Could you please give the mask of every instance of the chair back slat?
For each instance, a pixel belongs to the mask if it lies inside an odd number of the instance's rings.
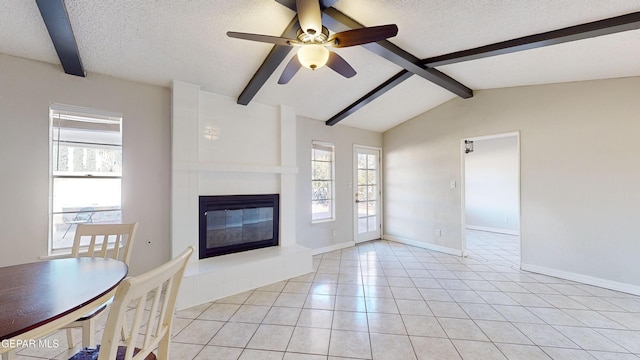
[[[93,257],[94,255],[96,242],[97,242],[96,238],[97,238],[96,234],[91,234],[90,241],[90,243],[88,247],[88,255],[89,257]]]
[[[132,223],[114,224],[78,224],[75,233],[71,256],[76,257],[84,256],[110,258],[118,259],[124,262],[128,265],[130,260],[138,225],[137,221]],[[87,246],[82,246],[82,240],[88,238],[90,240]],[[111,237],[115,240],[112,244],[108,243]],[[85,250],[86,248],[86,252],[80,253]]]
[[[133,357],[133,353],[135,349],[137,343],[137,339],[139,334],[142,321],[144,313],[145,305],[145,299],[141,296],[136,303],[134,319],[131,325],[130,330],[130,338],[126,341],[134,346],[127,346],[127,350],[125,356],[125,360],[131,360]]]
[[[188,260],[195,249],[189,246],[183,253],[166,263],[148,272],[138,276],[124,279],[118,287],[104,328],[98,360],[114,360],[119,345],[126,346],[125,360],[144,360],[154,349],[158,348],[156,358],[160,360],[168,359],[171,330],[178,292]],[[133,309],[134,317],[129,326],[125,316],[131,305],[135,305]],[[124,326],[128,327],[125,332],[128,336],[121,344],[119,336]],[[139,334],[144,336],[141,345],[138,339]],[[133,355],[135,348],[139,348],[137,354]],[[152,302],[148,308],[148,301]]]
[[[100,257],[105,258],[109,257],[108,254],[109,243],[110,237],[108,234],[101,234],[100,237],[102,239],[100,243],[96,245],[99,246],[98,255]],[[119,245],[116,240],[113,246],[113,250],[115,251]],[[114,252],[114,256],[111,257],[113,258],[118,258],[116,257]],[[117,234],[116,237],[117,239]]]
[[[116,237],[115,241],[114,254],[113,253],[114,258],[119,258],[120,254],[120,250],[124,244],[124,238],[125,236],[121,234],[117,234]],[[107,250],[107,246],[104,246],[104,254],[106,257]]]
[[[150,317],[146,325],[145,335],[143,343],[143,347],[148,347],[152,338],[158,336],[158,332],[161,328],[161,322],[158,322],[155,317]],[[150,310],[151,314],[158,314],[158,307],[160,303],[162,292],[162,285],[159,285],[153,292],[153,298]],[[155,333],[153,332],[155,327]]]
[[[162,324],[164,324],[166,320],[166,316],[170,316],[174,315],[170,312],[166,310],[169,305],[167,301],[166,301],[161,304],[162,307],[160,311],[160,315],[158,318],[158,324]],[[170,294],[173,290],[174,285],[173,278],[168,281],[165,287],[165,292]],[[160,325],[158,325],[158,327],[156,330],[157,335],[155,336],[161,336],[160,334],[162,331]],[[179,282],[178,285],[179,287]]]

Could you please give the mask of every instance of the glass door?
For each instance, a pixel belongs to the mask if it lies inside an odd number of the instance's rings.
[[[381,238],[381,224],[380,199],[381,195],[380,180],[380,154],[381,150],[377,148],[354,146],[354,184],[356,184],[354,191],[355,207],[354,215],[355,243]]]

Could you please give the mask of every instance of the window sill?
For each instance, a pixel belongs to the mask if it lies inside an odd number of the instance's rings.
[[[329,218],[331,219],[314,220],[310,223],[313,224],[319,224],[323,223],[334,222],[335,220],[335,218]]]
[[[71,252],[70,251],[68,252],[57,252],[53,254],[40,256],[39,257],[40,260],[52,260],[57,259],[68,258],[71,256]]]

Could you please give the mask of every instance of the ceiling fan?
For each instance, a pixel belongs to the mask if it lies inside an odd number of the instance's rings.
[[[333,47],[337,48],[353,46],[380,41],[397,35],[398,27],[394,24],[360,28],[341,32],[330,35],[328,29],[322,25],[320,4],[318,0],[296,0],[296,6],[300,28],[297,33],[297,39],[291,39],[275,36],[227,31],[229,37],[286,46],[295,46],[299,47],[297,54],[293,56],[285,68],[278,81],[279,85],[288,83],[302,66],[314,70],[326,65],[330,68],[346,78],[352,77],[357,73],[345,60],[333,51],[329,51],[326,47]]]

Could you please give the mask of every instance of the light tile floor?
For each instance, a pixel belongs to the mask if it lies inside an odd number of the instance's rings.
[[[469,258],[483,260],[496,264],[519,267],[520,263],[520,236],[466,229],[466,241],[467,255]]]
[[[510,264],[504,265],[474,257],[461,258],[392,242],[379,240],[313,257],[313,273],[184,310],[176,314],[170,359],[184,360],[235,359],[326,359],[482,359],[640,359],[640,297],[564,280],[520,271]],[[49,358],[67,359],[70,352],[50,349],[26,349],[19,352],[18,359]],[[55,333],[51,338],[58,338],[64,344],[64,333]]]

